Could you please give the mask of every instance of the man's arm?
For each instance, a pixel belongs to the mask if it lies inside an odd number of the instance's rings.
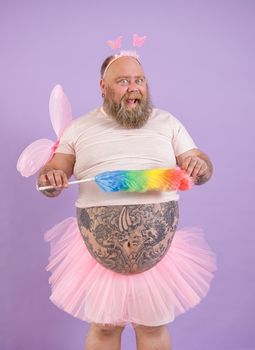
[[[68,188],[68,179],[73,175],[73,169],[75,161],[75,157],[73,155],[58,153],[56,153],[53,157],[40,171],[38,176],[37,183],[39,187],[44,186],[52,185],[53,186],[57,186],[53,189],[50,189],[42,191],[41,192],[48,197],[55,197],[60,194],[63,188]]]
[[[213,166],[208,156],[204,153],[198,149],[192,149],[176,157],[177,165],[181,168],[186,171],[188,175],[192,177],[194,182],[196,185],[200,185],[205,183],[211,178],[213,171]]]

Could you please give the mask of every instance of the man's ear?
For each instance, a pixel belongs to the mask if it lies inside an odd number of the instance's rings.
[[[100,81],[100,86],[102,94],[102,96],[105,95],[105,82],[102,78]]]

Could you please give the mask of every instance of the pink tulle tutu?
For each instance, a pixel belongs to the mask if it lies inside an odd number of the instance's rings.
[[[51,274],[49,281],[52,288],[51,301],[61,309],[82,320],[95,323],[116,325],[120,324],[133,323],[150,326],[155,326],[169,323],[178,315],[197,305],[208,292],[213,273],[216,269],[215,256],[206,243],[200,230],[189,230],[177,231],[170,248],[167,253],[159,263],[151,269],[139,274],[123,275],[107,269],[98,263],[89,253],[81,235],[75,218],[71,217],[56,225],[46,233],[45,240],[50,242],[51,252],[47,269]]]

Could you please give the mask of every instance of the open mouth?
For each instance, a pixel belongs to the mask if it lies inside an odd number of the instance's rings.
[[[131,107],[134,106],[136,106],[138,104],[139,100],[140,99],[134,99],[128,98],[130,99],[126,99],[126,104]]]

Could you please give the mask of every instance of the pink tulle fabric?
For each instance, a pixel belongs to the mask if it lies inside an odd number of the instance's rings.
[[[170,248],[162,260],[150,270],[139,274],[123,275],[107,269],[98,263],[89,253],[84,243],[75,219],[71,217],[56,225],[45,234],[45,240],[50,242],[51,251],[47,268],[51,273],[49,280],[52,290],[50,298],[53,303],[61,309],[78,318],[93,323],[121,325],[129,323],[133,323],[150,326],[155,326],[169,323],[178,315],[197,305],[208,292],[213,273],[216,269],[215,256],[208,246],[203,237],[201,230],[187,230],[177,231]]]

